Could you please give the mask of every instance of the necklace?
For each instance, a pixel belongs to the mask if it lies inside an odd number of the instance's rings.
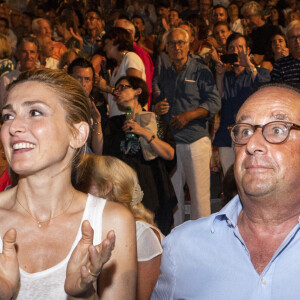
[[[41,221],[36,218],[32,215],[30,211],[23,206],[17,198],[16,200],[17,202],[30,216],[37,224],[37,226],[40,230],[43,226],[43,224],[45,224],[44,227],[45,226],[49,225],[50,221],[64,214],[68,210],[72,203],[74,199],[75,191],[74,191],[71,199],[66,208],[58,213],[58,214],[53,217],[51,217],[47,220],[45,221]]]

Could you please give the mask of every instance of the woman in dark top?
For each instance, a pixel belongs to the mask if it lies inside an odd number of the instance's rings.
[[[149,209],[155,213],[155,221],[164,234],[169,234],[173,221],[173,209],[177,202],[174,190],[168,174],[167,167],[165,161],[174,161],[175,150],[175,142],[171,131],[166,124],[161,124],[156,131],[156,123],[155,115],[150,112],[144,112],[142,108],[147,102],[148,96],[148,90],[146,82],[138,77],[128,76],[124,76],[117,81],[114,93],[116,102],[120,110],[125,111],[127,107],[131,107],[132,116],[131,120],[126,119],[126,115],[121,115],[113,117],[108,120],[103,132],[103,154],[117,157],[125,162],[136,170],[141,187],[144,193],[143,204]],[[142,119],[146,119],[151,120],[147,127],[151,129],[140,126],[135,120]]]

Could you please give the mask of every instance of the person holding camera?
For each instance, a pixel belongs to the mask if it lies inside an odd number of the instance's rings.
[[[239,109],[244,102],[255,90],[259,83],[270,81],[270,75],[267,69],[255,67],[250,58],[250,45],[245,36],[244,36],[239,33],[233,33],[227,38],[226,45],[226,54],[221,56],[216,65],[216,82],[222,101],[221,118],[220,125],[216,133],[213,145],[219,147],[219,155],[224,175],[228,169],[234,162],[234,153],[229,132],[227,129],[228,126],[234,124],[235,117]]]

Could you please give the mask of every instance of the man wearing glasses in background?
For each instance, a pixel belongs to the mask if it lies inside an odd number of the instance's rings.
[[[300,287],[297,279],[300,272],[300,231],[299,217],[300,213],[300,89],[284,83],[267,83],[247,99],[238,112],[235,125],[230,128],[236,156],[234,171],[238,194],[219,212],[206,218],[187,223],[177,228],[163,241],[162,272],[151,299],[229,299],[233,300],[284,299],[291,300],[300,298]]]
[[[177,168],[175,173],[171,179],[174,187],[178,202],[178,208],[174,215],[174,225],[176,226],[184,222],[185,213],[184,210],[184,186],[187,182],[191,199],[191,220],[210,215],[210,172],[211,142],[209,138],[208,127],[208,120],[216,113],[220,110],[221,102],[219,94],[216,87],[214,77],[208,68],[195,59],[189,56],[189,35],[183,28],[173,28],[166,33],[163,38],[172,65],[162,69],[157,80],[160,92],[155,109],[156,113],[164,116],[166,120],[170,125],[176,142],[177,164]]]
[[[85,22],[87,33],[83,38],[83,46],[82,51],[90,57],[92,57],[97,49],[101,41],[102,36],[105,34],[100,14],[97,10],[88,10],[85,17]]]

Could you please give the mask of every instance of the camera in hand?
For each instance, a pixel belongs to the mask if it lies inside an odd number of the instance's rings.
[[[237,62],[238,62],[238,54],[234,53],[232,54],[225,54],[220,56],[221,61],[226,64],[228,63],[231,64]]]

